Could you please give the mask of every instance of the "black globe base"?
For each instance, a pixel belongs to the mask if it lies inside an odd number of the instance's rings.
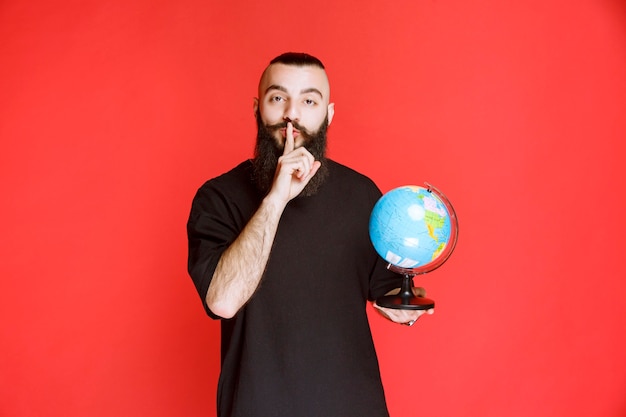
[[[409,297],[403,297],[399,295],[391,295],[382,297],[376,300],[377,305],[381,307],[396,309],[417,310],[426,310],[434,308],[435,304],[434,300],[422,297],[418,297],[414,295]]]
[[[376,300],[376,304],[381,307],[396,309],[417,310],[426,310],[434,308],[435,304],[434,300],[422,297],[419,297],[414,294],[412,290],[413,284],[413,275],[405,274],[402,281],[402,285],[399,293],[394,295],[388,295],[381,297]]]

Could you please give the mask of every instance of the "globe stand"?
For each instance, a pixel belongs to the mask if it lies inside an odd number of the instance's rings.
[[[435,304],[434,300],[417,296],[413,292],[413,280],[414,274],[404,273],[399,294],[384,296],[376,300],[376,304],[381,307],[395,309],[418,310],[426,310],[434,308]]]

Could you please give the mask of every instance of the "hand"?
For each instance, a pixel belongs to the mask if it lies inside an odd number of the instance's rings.
[[[373,305],[382,316],[393,322],[400,324],[411,326],[423,315],[426,314],[430,315],[434,314],[434,309],[422,310],[395,309],[382,307],[378,305],[375,301]],[[427,294],[424,289],[420,287],[413,287],[412,290],[415,295],[419,297],[423,297]],[[399,288],[388,293],[387,295],[394,295],[398,293]]]
[[[298,195],[317,172],[321,165],[321,162],[315,160],[312,154],[304,147],[295,148],[295,143],[293,135],[293,124],[289,122],[286,129],[286,136],[283,155],[279,158],[273,184],[270,193],[279,198],[285,204]]]

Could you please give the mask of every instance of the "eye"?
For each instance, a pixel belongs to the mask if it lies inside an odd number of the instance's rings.
[[[281,102],[286,100],[281,96],[274,96],[270,98],[270,101],[275,102]]]
[[[312,106],[316,104],[316,102],[312,99],[305,99],[304,102],[307,106]]]

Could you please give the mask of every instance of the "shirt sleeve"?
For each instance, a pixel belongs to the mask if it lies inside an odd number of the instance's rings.
[[[371,254],[374,260],[372,269],[370,275],[369,293],[368,297],[371,302],[383,296],[393,289],[401,287],[402,277],[398,274],[391,271],[387,268],[388,263],[378,255],[370,241],[369,246]],[[378,187],[372,181],[369,193],[369,214],[378,200],[382,197],[382,193]]]
[[[402,276],[387,269],[387,265],[380,256],[376,263],[370,282],[370,287],[369,300],[373,301],[385,295],[392,290],[401,287],[402,280]]]
[[[209,316],[215,319],[220,318],[207,308],[206,295],[214,273],[220,258],[224,252],[236,237],[238,233],[235,223],[229,211],[227,198],[223,195],[208,182],[199,189],[194,197],[187,226],[188,244],[188,271],[201,298],[205,310]]]

